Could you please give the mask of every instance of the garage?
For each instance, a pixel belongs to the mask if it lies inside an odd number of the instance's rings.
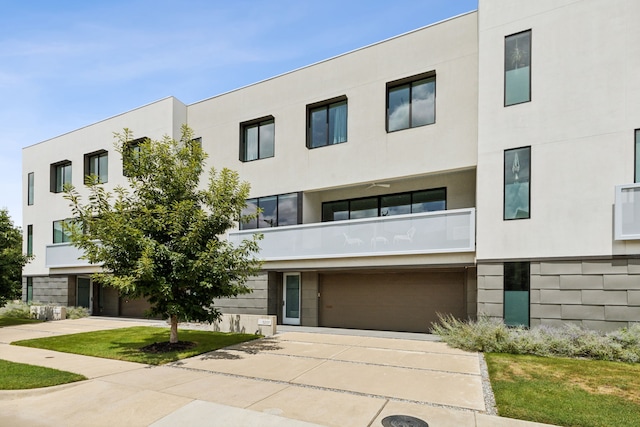
[[[431,324],[437,320],[437,313],[448,313],[460,318],[466,317],[465,306],[465,277],[464,270],[446,270],[448,271],[361,273],[322,273],[319,278],[320,291],[319,320],[321,326],[332,327],[417,332],[427,332]]]

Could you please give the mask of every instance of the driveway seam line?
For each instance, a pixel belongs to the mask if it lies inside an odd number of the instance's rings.
[[[225,372],[213,371],[169,364],[163,366],[168,366],[177,369],[181,369],[199,372],[207,373],[211,375],[220,375],[230,377],[259,381],[264,382],[318,390],[329,391],[366,397],[382,399],[390,401],[405,403],[409,403],[460,411],[487,414],[486,410],[475,409],[466,407],[442,404],[409,399],[404,399],[391,396],[372,394],[349,390],[339,389],[300,383],[294,383],[287,381],[256,377]]]
[[[478,377],[482,375],[479,373],[468,373],[430,368],[420,368],[404,366],[382,364],[378,363],[362,362],[338,359],[333,358],[338,355],[337,354],[330,359],[327,359],[320,357],[297,355],[278,353],[266,353],[273,356],[275,356],[316,360],[325,360],[325,364],[328,361],[347,363],[358,365],[385,367],[404,369],[421,371],[440,372],[451,374],[457,374]],[[234,350],[238,352],[242,350]],[[310,369],[314,369],[315,367]]]

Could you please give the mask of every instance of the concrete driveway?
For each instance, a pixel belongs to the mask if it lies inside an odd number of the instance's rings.
[[[294,327],[273,337],[220,350],[158,367],[6,345],[11,340],[68,331],[72,329],[103,329],[139,324],[105,319],[83,319],[79,321],[61,321],[38,325],[30,325],[0,329],[0,358],[59,368],[84,374],[91,380],[52,388],[18,392],[0,391],[0,425],[23,426],[57,425],[74,426],[151,426],[162,427],[180,425],[229,426],[383,426],[382,420],[389,416],[411,416],[427,422],[429,426],[481,427],[510,426],[531,426],[535,424],[488,415],[483,392],[479,355],[449,348],[441,342],[410,339],[411,335],[397,334],[403,338],[356,335],[359,331],[350,331],[350,336],[331,333],[299,332]]]

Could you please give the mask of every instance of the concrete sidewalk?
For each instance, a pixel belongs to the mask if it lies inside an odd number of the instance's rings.
[[[543,425],[487,415],[479,365],[479,355],[449,348],[443,343],[420,339],[382,337],[356,331],[335,333],[328,331],[285,328],[276,336],[220,350],[163,366],[151,366],[7,345],[12,340],[150,323],[144,321],[127,322],[117,319],[87,318],[4,328],[0,328],[0,358],[62,369],[83,374],[90,380],[46,389],[19,391],[0,391],[0,425],[24,426],[57,425],[151,426],[161,427],[177,425],[240,426],[382,426],[382,419],[391,415],[407,415],[424,420],[431,426],[482,427],[497,426],[530,427]]]

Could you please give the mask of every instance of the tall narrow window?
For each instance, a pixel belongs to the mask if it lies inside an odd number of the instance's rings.
[[[275,124],[273,116],[267,118],[241,124],[241,139],[240,160],[244,162],[249,161],[266,158],[274,156],[274,144]]]
[[[27,226],[27,255],[32,257],[33,253],[33,224],[32,226],[31,224]]]
[[[531,147],[524,147],[504,151],[504,218],[505,220],[530,218],[530,179]]]
[[[531,101],[531,30],[505,37],[505,56],[504,60],[505,64],[504,99],[505,106]]]
[[[530,324],[529,307],[530,297],[530,262],[508,262],[504,264],[504,321],[506,325],[513,326],[524,326],[528,327]]]
[[[333,101],[329,101],[321,105],[308,106],[308,127],[307,148],[313,148],[341,143],[347,141],[347,100],[343,97],[338,100]]]
[[[435,123],[435,101],[436,77],[431,72],[428,77],[420,76],[408,80],[404,79],[398,82],[393,82],[387,85],[387,131],[391,132],[403,129],[427,125]]]
[[[635,167],[634,182],[639,184],[640,180],[640,129],[636,129],[638,130],[635,130]]]
[[[86,154],[84,158],[85,164],[85,176],[94,175],[98,177],[100,183],[106,183],[108,179],[108,152],[104,150],[100,150],[100,151],[88,154]]]
[[[58,193],[64,191],[65,184],[71,184],[72,178],[72,163],[67,160],[62,162],[51,165],[51,184],[50,188],[51,192]]]
[[[33,277],[27,277],[26,280],[26,302],[29,303],[33,301]]]
[[[34,204],[34,173],[32,172],[28,174],[27,195],[27,203],[29,206]]]

